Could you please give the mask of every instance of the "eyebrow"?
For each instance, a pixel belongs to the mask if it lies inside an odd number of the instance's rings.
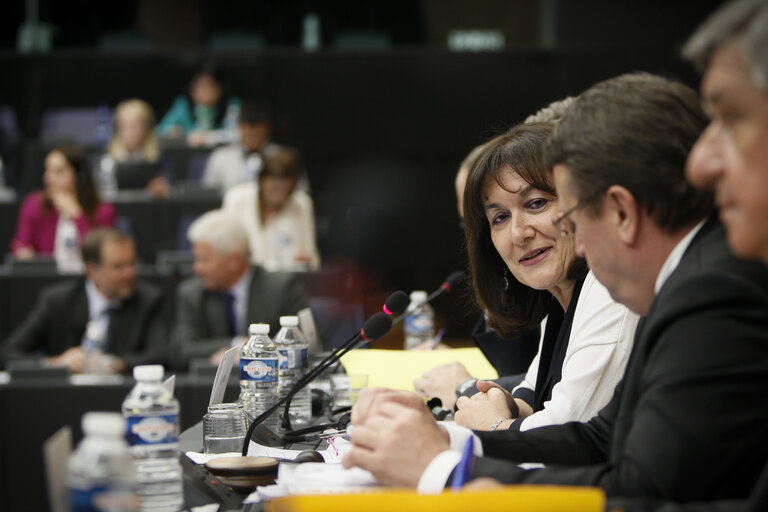
[[[530,192],[537,188],[532,185],[533,184],[529,184],[521,189],[516,191],[511,191],[507,189],[503,189],[509,192],[514,194],[518,194],[521,196],[527,196]],[[503,208],[502,204],[496,203],[493,203],[485,205],[485,210],[497,208]]]

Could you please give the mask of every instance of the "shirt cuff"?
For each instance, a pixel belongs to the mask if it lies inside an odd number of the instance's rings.
[[[519,386],[512,393],[512,398],[518,398],[524,401],[529,404],[533,404],[535,397],[535,391],[527,387]]]
[[[452,450],[447,450],[437,455],[429,464],[423,473],[419,481],[417,488],[418,493],[423,494],[438,494],[442,492],[445,487],[449,476],[461,460],[462,456],[460,452]]]
[[[482,444],[480,438],[474,434],[472,430],[458,425],[454,422],[438,422],[438,425],[442,427],[449,434],[450,444],[450,449],[461,453],[469,437],[474,437],[473,448],[473,452],[475,456],[479,457],[483,455]]]

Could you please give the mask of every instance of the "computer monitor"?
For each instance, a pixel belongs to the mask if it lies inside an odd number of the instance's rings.
[[[143,162],[121,162],[116,164],[115,169],[115,174],[118,190],[144,189],[151,180],[159,174],[159,167],[157,163]]]

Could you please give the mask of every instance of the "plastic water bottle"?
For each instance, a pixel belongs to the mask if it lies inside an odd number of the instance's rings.
[[[115,167],[115,162],[112,157],[108,155],[104,155],[100,160],[97,177],[97,182],[99,193],[102,199],[107,200],[113,200],[117,195],[118,188]]]
[[[134,463],[125,439],[125,422],[119,413],[89,412],[83,416],[81,425],[85,436],[68,460],[66,477],[70,512],[87,512],[100,511],[119,512],[138,511],[139,503],[136,493],[136,479]]]
[[[178,442],[179,426],[178,422],[179,404],[170,391],[161,381],[163,377],[163,367],[158,365],[135,366],[133,373],[136,384],[123,402],[122,410],[127,423],[127,438],[136,466],[138,488],[142,511],[179,511],[183,506],[182,473],[178,458]]]
[[[413,291],[410,295],[410,304],[406,313],[404,329],[405,335],[405,348],[410,349],[434,337],[434,311],[430,305],[426,303],[427,297],[427,292],[418,290],[420,291]]]
[[[249,324],[249,340],[243,345],[240,355],[240,400],[251,421],[274,405],[278,399],[278,356],[275,345],[269,337],[269,324]],[[273,413],[262,424],[276,432],[279,427],[279,414]]]
[[[104,327],[103,323],[97,318],[91,318],[87,325],[85,335],[82,341],[82,345],[85,356],[84,373],[89,374],[98,374],[104,372],[103,358],[105,345]]]
[[[297,381],[308,372],[308,346],[298,326],[298,316],[280,316],[280,322],[281,328],[274,339],[278,349],[279,367],[278,391],[280,399],[286,396]],[[311,419],[311,396],[309,386],[306,386],[295,394],[292,400],[289,412],[289,417],[292,425],[307,425]]]
[[[77,228],[73,220],[63,215],[59,217],[56,230],[54,246],[54,255],[56,262],[58,272],[67,274],[80,273],[83,271],[83,265],[80,250],[79,236]]]

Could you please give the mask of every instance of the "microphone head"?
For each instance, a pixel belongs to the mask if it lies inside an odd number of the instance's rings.
[[[441,287],[447,292],[449,292],[454,288],[463,282],[465,278],[465,274],[460,271],[455,271],[447,277]]]
[[[392,293],[386,300],[383,307],[383,312],[391,316],[398,315],[404,311],[410,302],[409,296],[404,292],[399,290]]]
[[[362,338],[368,341],[374,341],[382,337],[388,333],[392,326],[392,320],[390,316],[382,312],[378,312],[370,317],[365,323],[361,331]]]

